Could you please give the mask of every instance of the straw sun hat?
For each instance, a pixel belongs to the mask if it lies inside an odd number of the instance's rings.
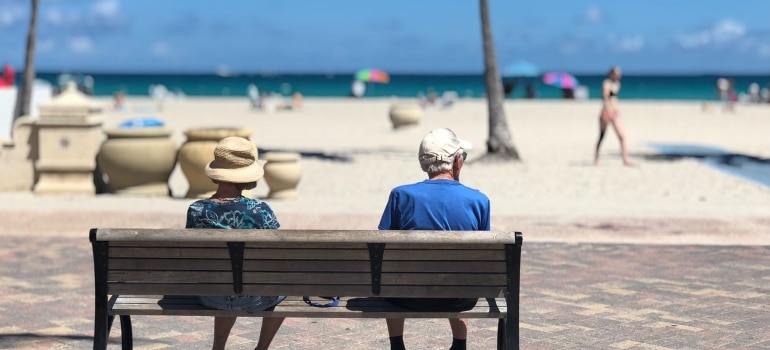
[[[258,152],[255,144],[246,138],[232,136],[222,139],[217,145],[214,151],[214,160],[205,167],[205,174],[213,180],[217,181],[233,183],[248,183],[255,182],[263,176],[264,172],[262,166],[257,160]]]

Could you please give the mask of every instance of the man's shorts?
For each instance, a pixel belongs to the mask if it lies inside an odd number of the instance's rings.
[[[479,299],[473,298],[387,298],[388,301],[395,305],[414,311],[465,311],[473,309]]]

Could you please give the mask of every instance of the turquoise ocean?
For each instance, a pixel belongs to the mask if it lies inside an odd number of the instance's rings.
[[[148,96],[150,85],[162,84],[171,92],[182,93],[188,96],[207,96],[211,97],[232,96],[246,96],[248,84],[255,84],[261,92],[271,92],[289,95],[298,90],[306,97],[349,97],[353,74],[236,74],[225,76],[213,74],[128,74],[82,73],[94,78],[93,95],[98,96],[109,96],[119,91],[135,96]],[[715,85],[718,75],[685,75],[675,76],[653,75],[623,75],[620,98],[638,100],[716,100]],[[420,93],[426,94],[431,89],[440,95],[445,91],[456,91],[460,97],[482,97],[485,91],[483,75],[427,75],[391,74],[390,82],[386,84],[368,83],[365,97],[415,97]],[[536,77],[518,81],[516,89],[506,98],[512,99],[524,97],[525,86],[530,82],[534,84],[538,98],[553,99],[561,98],[561,90],[544,84]],[[737,93],[747,92],[750,83],[757,83],[762,87],[770,86],[770,75],[756,75],[723,76],[734,80]],[[588,87],[590,99],[598,98],[603,75],[575,75],[580,84]],[[41,72],[36,77],[56,85],[59,73]]]

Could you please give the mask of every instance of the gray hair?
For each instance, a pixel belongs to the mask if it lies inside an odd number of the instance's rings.
[[[463,149],[459,149],[454,155],[451,161],[446,162],[442,160],[437,160],[433,162],[425,164],[421,163],[421,167],[423,171],[429,174],[434,174],[447,172],[452,170],[452,165],[455,158],[461,155]]]

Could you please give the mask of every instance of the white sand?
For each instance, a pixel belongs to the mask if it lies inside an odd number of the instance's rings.
[[[507,101],[506,108],[509,126],[523,161],[499,164],[473,163],[484,153],[487,136],[486,100],[461,100],[449,110],[427,110],[419,126],[393,130],[387,115],[392,99],[307,99],[302,111],[281,111],[271,114],[250,109],[247,99],[190,98],[166,103],[161,112],[107,112],[105,127],[113,127],[127,118],[152,115],[165,121],[180,144],[184,141],[183,130],[196,127],[251,127],[254,131],[252,139],[261,150],[285,150],[345,157],[345,162],[307,156],[302,159],[303,171],[299,199],[287,201],[268,200],[286,228],[310,227],[375,228],[391,187],[425,179],[415,158],[423,134],[436,127],[449,127],[476,145],[462,171],[462,182],[485,193],[491,198],[494,229],[521,229],[530,240],[740,244],[766,244],[770,238],[770,188],[710,168],[695,159],[657,160],[649,143],[686,144],[720,147],[730,152],[770,160],[770,106],[738,106],[736,114],[702,113],[699,103],[650,101],[640,102],[621,101],[621,120],[626,130],[630,157],[638,166],[631,168],[622,166],[617,139],[610,130],[603,146],[601,167],[593,166],[593,149],[598,133],[598,101]],[[22,212],[87,217],[89,212],[113,213],[112,218],[78,219],[56,230],[63,232],[101,225],[148,227],[183,226],[184,211],[191,200],[182,198],[188,186],[178,166],[169,181],[175,198],[127,198],[114,195],[100,195],[95,198],[71,197],[35,197],[30,193],[6,193],[0,205],[4,217]],[[154,106],[148,99],[128,98],[130,108],[144,111]],[[267,195],[267,185],[261,181],[254,193],[259,197]],[[30,229],[6,228],[4,234],[21,233],[37,229],[34,225]],[[158,223],[159,218],[177,218],[173,223]],[[144,215],[147,220],[125,220],[130,216]],[[762,174],[770,178],[770,165],[765,166]]]

